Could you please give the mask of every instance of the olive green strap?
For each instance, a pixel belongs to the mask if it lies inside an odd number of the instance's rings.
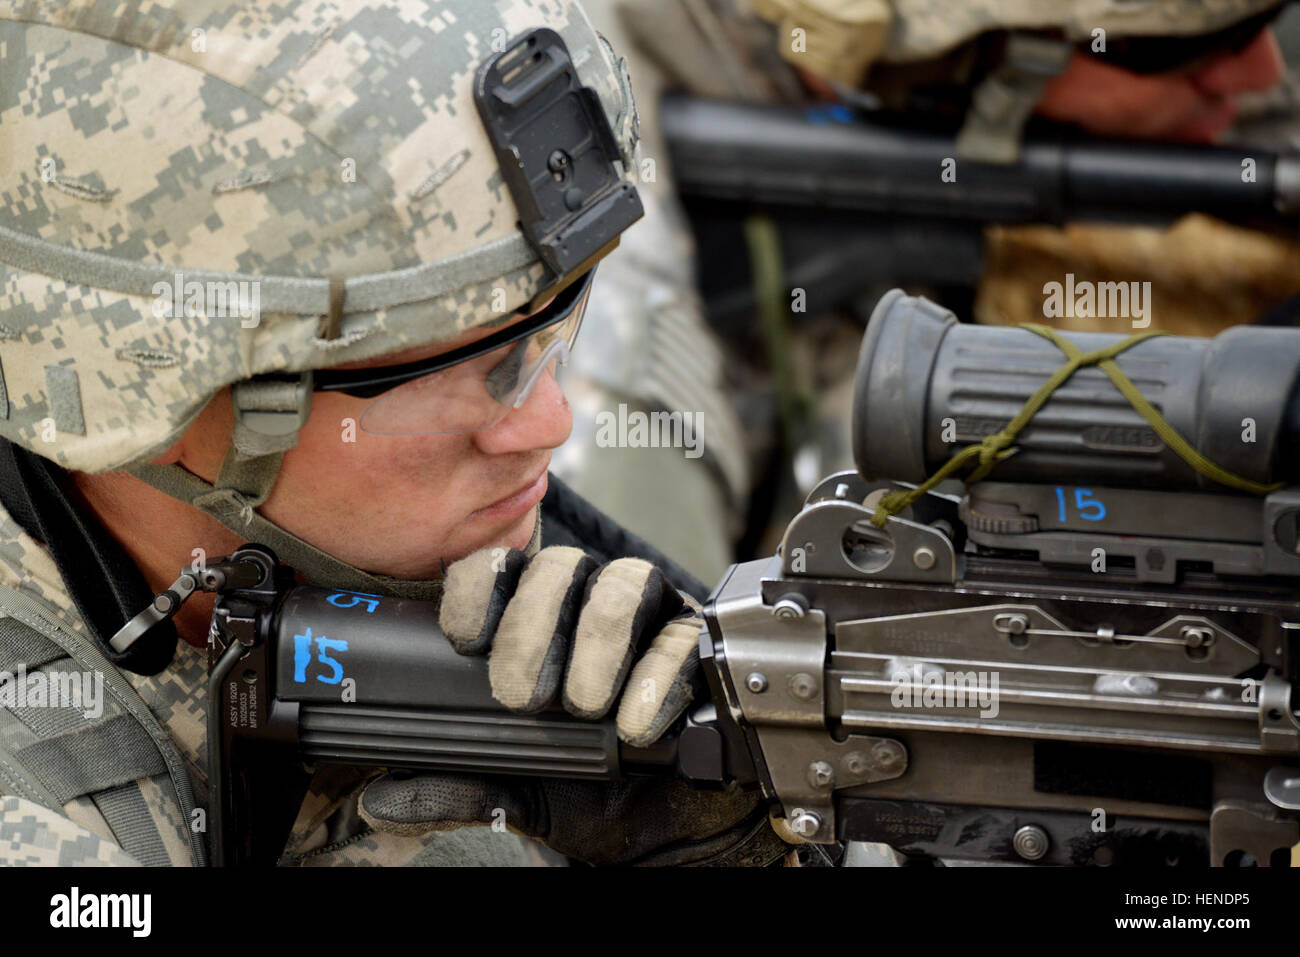
[[[1163,333],[1154,330],[1135,334],[1105,347],[1085,353],[1054,329],[1038,324],[1025,323],[1020,327],[1051,341],[1067,356],[1068,361],[1040,386],[1006,427],[977,444],[963,448],[921,485],[909,490],[892,492],[884,496],[874,509],[872,524],[882,528],[888,518],[905,508],[970,462],[977,459],[979,465],[963,480],[969,485],[983,480],[997,463],[1018,452],[1012,445],[1019,433],[1051,397],[1079,368],[1095,365],[1104,371],[1119,391],[1148,423],[1162,441],[1198,473],[1221,485],[1262,496],[1283,487],[1284,483],[1264,484],[1240,477],[1220,467],[1202,455],[1183,438],[1146,399],[1114,361],[1114,357],[1140,342]]]
[[[1148,423],[1165,444],[1198,473],[1221,485],[1257,495],[1265,495],[1285,486],[1282,482],[1268,484],[1256,482],[1239,476],[1219,466],[1198,452],[1146,399],[1140,391],[1112,359],[1106,358],[1096,363],[1107,375],[1132,406]],[[1053,329],[1037,324],[1026,324],[1025,328],[1053,342],[1071,359],[1086,358],[1076,346]],[[1148,333],[1132,337],[1132,342],[1147,337]]]
[[[322,586],[426,600],[441,601],[442,580],[408,580],[362,570],[312,545],[261,515],[237,490],[230,488],[219,489],[178,465],[143,464],[128,467],[125,471],[171,497],[201,510],[246,540],[263,544],[272,549],[280,560],[303,574],[310,583]],[[533,535],[525,550],[530,557],[541,548],[542,517],[539,507]]]
[[[755,299],[763,342],[776,385],[778,408],[784,441],[791,448],[798,448],[804,439],[812,403],[809,391],[801,380],[793,356],[791,344],[790,315],[779,231],[774,221],[768,216],[759,214],[748,217],[743,226],[745,240],[750,260]]]

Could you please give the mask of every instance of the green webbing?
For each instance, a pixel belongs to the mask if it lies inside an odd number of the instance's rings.
[[[167,773],[167,767],[148,733],[131,714],[123,713],[112,718],[78,729],[40,739],[15,751],[14,755],[20,765],[30,770],[55,796],[61,806],[74,798]]]
[[[262,516],[237,489],[216,487],[178,465],[143,464],[129,467],[126,471],[169,496],[203,511],[247,541],[256,542],[272,549],[280,560],[300,572],[311,582],[321,586],[428,600],[440,600],[442,580],[405,580],[368,572],[348,564],[309,543]]]
[[[969,485],[983,480],[996,464],[1019,451],[1011,447],[1019,433],[1050,398],[1079,368],[1096,365],[1106,373],[1118,390],[1147,422],[1163,442],[1198,473],[1219,484],[1261,496],[1283,487],[1284,483],[1264,484],[1240,477],[1220,467],[1202,455],[1181,436],[1146,399],[1114,361],[1114,357],[1140,342],[1165,333],[1154,331],[1138,333],[1105,347],[1085,353],[1054,329],[1039,324],[1025,323],[1020,327],[1051,341],[1067,356],[1068,361],[1040,386],[1006,427],[977,444],[964,447],[922,484],[913,489],[893,492],[883,496],[875,508],[871,523],[882,528],[888,518],[910,505],[970,461],[978,457],[979,465],[963,480]]]
[[[260,543],[272,549],[280,560],[303,574],[311,584],[357,591],[387,594],[397,597],[436,601],[441,599],[442,580],[409,580],[363,571],[312,545],[266,518],[235,488],[218,488],[178,465],[141,464],[127,467],[125,471],[169,496],[206,513],[247,541]],[[531,557],[540,549],[542,520],[539,508],[532,538],[524,550]]]
[[[242,455],[232,443],[221,464],[215,487],[218,491],[233,490],[239,492],[247,506],[255,508],[263,504],[269,496],[278,477],[284,454],[279,452],[249,457]]]

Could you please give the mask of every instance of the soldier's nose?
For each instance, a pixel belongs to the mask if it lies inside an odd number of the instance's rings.
[[[474,443],[487,454],[500,454],[557,448],[567,439],[572,429],[572,412],[551,368],[540,377],[523,405],[510,411],[501,422],[489,429],[482,430],[473,434]]]
[[[1239,93],[1268,90],[1281,80],[1285,72],[1285,64],[1273,31],[1266,28],[1248,46],[1235,53],[1227,54],[1211,63],[1192,77],[1196,87],[1209,94],[1225,96]]]

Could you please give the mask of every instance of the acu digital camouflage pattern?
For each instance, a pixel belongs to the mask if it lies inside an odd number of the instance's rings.
[[[82,827],[38,804],[19,797],[2,797],[0,801],[0,866],[140,866],[138,862],[111,841]]]
[[[1190,35],[1213,32],[1278,5],[1278,0],[1035,0],[749,0],[756,13],[779,27],[783,57],[820,75],[849,84],[859,83],[873,61],[907,62],[934,58],[985,32],[993,30],[1059,28],[1073,41],[1087,40],[1098,27],[1114,35]],[[795,53],[790,41],[794,28],[804,29],[805,50]]]
[[[546,272],[516,226],[517,214],[472,101],[471,82],[478,65],[528,29],[547,25],[563,35],[582,82],[597,91],[630,169],[636,142],[635,112],[621,65],[572,0],[252,0],[159,0],[128,11],[119,0],[0,2],[0,434],[69,468],[96,472],[151,458],[175,440],[212,395],[228,384],[260,373],[323,367],[455,337],[469,327],[501,321],[546,285]],[[156,317],[154,285],[130,269],[143,263],[164,279],[207,271],[280,285],[279,305],[262,296],[260,322],[229,315]],[[328,279],[348,281],[340,338],[320,340],[320,314],[328,309]],[[421,297],[410,292],[413,270],[450,259],[445,292]],[[357,280],[376,276],[361,296]]]

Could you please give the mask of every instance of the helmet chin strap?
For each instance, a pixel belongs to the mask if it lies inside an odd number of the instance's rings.
[[[250,381],[237,384],[231,392],[236,415],[233,441],[224,458],[215,485],[176,465],[137,465],[124,470],[171,497],[203,511],[246,540],[263,544],[314,585],[433,601],[441,598],[442,579],[409,580],[368,572],[347,563],[306,542],[254,511],[266,500],[275,483],[285,451],[297,444],[297,431],[306,420],[310,404],[310,372],[300,376]],[[526,552],[530,557],[540,548],[541,520],[539,512]]]
[[[962,128],[956,140],[958,157],[987,163],[1014,164],[1020,159],[1022,137],[1026,123],[1049,83],[1066,70],[1073,52],[1073,45],[1060,37],[1045,37],[1017,31],[1009,36],[1004,60],[975,90]]]

